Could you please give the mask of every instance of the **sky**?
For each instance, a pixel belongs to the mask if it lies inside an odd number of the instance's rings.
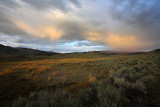
[[[160,48],[160,0],[0,0],[0,44],[15,47],[21,47],[37,49],[47,51],[52,51],[64,53],[73,52],[84,52],[88,51],[109,50],[120,50],[141,51],[145,51]]]

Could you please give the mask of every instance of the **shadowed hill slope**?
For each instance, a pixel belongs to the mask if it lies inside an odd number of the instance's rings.
[[[44,55],[48,56],[58,54],[58,53],[53,52],[49,52],[37,50],[26,48],[14,48],[9,46],[5,46],[0,44],[0,54],[1,56],[6,55],[35,55],[40,56]]]

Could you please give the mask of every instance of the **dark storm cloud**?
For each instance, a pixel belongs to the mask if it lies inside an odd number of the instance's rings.
[[[6,14],[1,13],[1,10],[0,12],[1,16],[0,17],[0,33],[11,35],[26,35],[26,33],[22,31],[17,27],[13,24],[15,23],[11,23],[13,22],[9,19],[8,18],[8,17],[4,15]]]
[[[20,6],[16,1],[17,0],[0,0],[0,5],[3,6],[1,5],[11,8],[16,8]]]
[[[47,50],[56,49],[54,50],[63,51],[64,44],[70,43],[71,45],[66,46],[65,52],[67,50],[72,51],[71,47],[76,47],[72,50],[83,50],[77,47],[91,47],[92,50],[92,46],[98,48],[99,45],[108,47],[112,48],[116,43],[115,47],[119,46],[124,49],[129,48],[130,44],[135,49],[144,49],[159,48],[160,44],[160,8],[160,4],[159,0],[0,0],[0,36],[1,42],[11,44],[17,44],[14,46],[23,46],[27,47],[32,46],[38,49],[42,49],[43,48]],[[132,43],[128,42],[128,39],[133,42]],[[8,38],[2,35],[10,36]],[[56,47],[58,48],[52,48],[52,46]],[[84,42],[87,41],[93,41],[91,42]],[[79,40],[80,42],[75,43]],[[39,45],[41,44],[46,46]]]
[[[42,13],[39,9],[59,9],[63,11],[68,11],[69,7],[69,3],[71,3],[78,7],[81,7],[81,5],[79,1],[77,0],[39,0],[21,0],[17,2],[16,0],[0,0],[0,32],[5,34],[12,35],[19,35],[24,36],[28,35],[28,31],[27,33],[24,29],[22,29],[13,22],[13,20],[17,20],[18,21],[22,19],[22,20],[26,21],[25,23],[27,24],[31,22],[30,26],[35,29],[35,25],[39,25],[39,23],[42,27],[44,25],[41,23],[52,23],[51,20],[46,19],[48,18],[44,18],[43,14],[44,10]],[[71,38],[74,39],[81,39],[83,35],[79,34],[84,30],[85,27],[84,27],[78,22],[70,20],[66,20],[61,22],[63,22],[64,23],[59,23],[61,29],[62,28],[65,32],[65,39],[70,40]],[[33,12],[32,9],[33,8],[28,7],[28,5],[23,4],[25,3],[29,4],[36,8],[33,9]],[[30,11],[31,11],[29,14],[27,13]],[[29,8],[30,8],[30,10],[26,9]],[[26,12],[27,14],[24,13]],[[40,17],[42,18],[39,18]],[[41,19],[43,20],[40,20]],[[80,35],[82,36],[79,36]]]
[[[75,5],[80,8],[81,6],[81,2],[80,4],[79,0],[67,0],[73,3]]]
[[[110,0],[111,5],[110,3],[109,9],[108,11],[110,12],[111,16],[114,20],[117,20],[121,22],[122,23],[127,24],[127,26],[123,28],[124,27],[120,28],[121,32],[126,32],[128,29],[131,34],[137,34],[141,36],[141,38],[146,39],[147,39],[152,42],[155,46],[156,47],[160,46],[160,42],[159,44],[160,38],[160,10],[160,4],[159,0]],[[127,27],[130,26],[131,28]]]
[[[18,8],[19,5],[18,5],[16,1],[12,0],[0,0],[0,33],[2,33],[10,35],[21,35],[26,34],[26,33],[22,31],[17,27],[16,28],[15,24],[10,20],[14,18],[14,12],[15,10],[14,9]]]
[[[119,19],[117,20],[121,20],[125,21],[130,24],[137,24],[143,26],[141,27],[146,27],[155,26],[159,25],[160,21],[160,4],[159,0],[113,0],[114,2],[112,3],[114,3],[112,7],[112,13],[113,17]]]
[[[32,21],[33,18],[33,23],[33,24],[28,25],[35,29],[34,25],[38,22],[38,23],[44,25],[42,24],[46,22],[50,22],[52,21],[50,19],[47,21],[47,19],[43,17],[43,15],[39,9],[58,9],[64,11],[68,11],[69,7],[68,8],[69,3],[71,3],[77,7],[81,7],[80,1],[76,0],[68,0],[70,1],[64,0],[50,0],[46,1],[40,0],[33,0],[35,1],[27,0],[28,1],[22,0],[18,2],[15,0],[3,0],[5,1],[0,1],[0,34],[1,32],[0,39],[0,43],[4,44],[5,45],[10,45],[14,47],[25,47],[44,50],[50,50],[62,52],[83,51],[85,51],[93,49],[97,47],[90,42],[90,43],[91,44],[81,41],[86,39],[83,37],[82,33],[86,31],[87,29],[85,24],[80,22],[74,18],[73,19],[69,17],[66,19],[62,20],[58,22],[58,27],[64,31],[65,33],[61,39],[52,41],[50,39],[46,38],[38,38],[28,34],[25,30],[20,28],[21,27],[17,27],[13,21],[15,19],[19,21],[19,19],[24,21],[27,20],[26,23]],[[31,7],[28,11],[27,9],[29,5],[25,4],[29,4],[34,7],[33,12],[27,13],[33,9]],[[37,21],[36,19],[40,20],[39,19],[39,15],[43,19],[43,23],[42,22]],[[35,12],[37,15],[37,11],[38,12],[38,16],[35,15],[34,16]],[[78,41],[75,45],[74,42],[76,40]],[[50,27],[53,24],[49,24]],[[98,46],[98,48],[103,48],[99,46]],[[66,17],[66,16],[67,15],[63,16]],[[89,47],[91,46],[92,48]]]
[[[61,23],[58,24],[62,27],[61,28],[65,31],[64,37],[63,35],[62,39],[71,40],[85,40],[85,38],[82,33],[86,31],[88,29],[86,25],[82,23],[70,20],[71,21],[65,21]]]
[[[71,3],[78,7],[81,7],[81,5],[79,1],[77,0],[22,0],[22,1],[31,5],[36,8],[41,9],[49,9],[47,8],[55,9],[59,9],[63,11],[67,11],[69,9],[68,5],[70,5],[67,3]]]

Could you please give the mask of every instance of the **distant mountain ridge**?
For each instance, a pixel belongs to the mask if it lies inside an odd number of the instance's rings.
[[[121,51],[109,50],[105,50],[103,51],[96,51],[94,52],[99,53],[105,55],[118,55],[116,54],[122,55],[126,55],[127,54],[131,55],[136,54],[142,54],[146,52],[140,51],[134,51],[136,52],[130,51]]]
[[[14,48],[9,46],[5,46],[1,44],[0,45],[0,55],[34,55],[41,56],[45,55],[43,56],[48,56],[56,54],[59,54],[55,52],[49,52],[32,49],[26,48]]]
[[[9,55],[17,55],[15,56],[19,55],[23,55],[21,56],[25,55],[40,56],[49,56],[57,54],[61,54],[59,53],[47,51],[43,51],[34,49],[26,48],[14,48],[10,46],[5,46],[1,44],[0,45],[0,55],[6,55],[4,56]],[[118,55],[116,54],[124,55],[128,54],[129,55],[133,55],[147,53],[160,53],[160,49],[156,49],[148,52],[138,51],[132,52],[134,51],[122,51],[108,50],[98,51],[82,52],[72,52],[75,53],[91,53],[89,52],[98,53],[104,55]]]

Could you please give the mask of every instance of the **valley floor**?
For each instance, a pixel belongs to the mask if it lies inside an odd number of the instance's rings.
[[[160,106],[160,68],[160,57],[159,53],[148,53],[137,55],[102,55],[98,53],[76,53],[72,54],[61,54],[40,58],[25,60],[17,60],[0,62],[0,107],[8,107],[12,106],[19,107],[40,107],[38,106],[52,107],[79,106],[87,107],[94,106],[106,107],[119,106],[117,107],[126,106]]]

